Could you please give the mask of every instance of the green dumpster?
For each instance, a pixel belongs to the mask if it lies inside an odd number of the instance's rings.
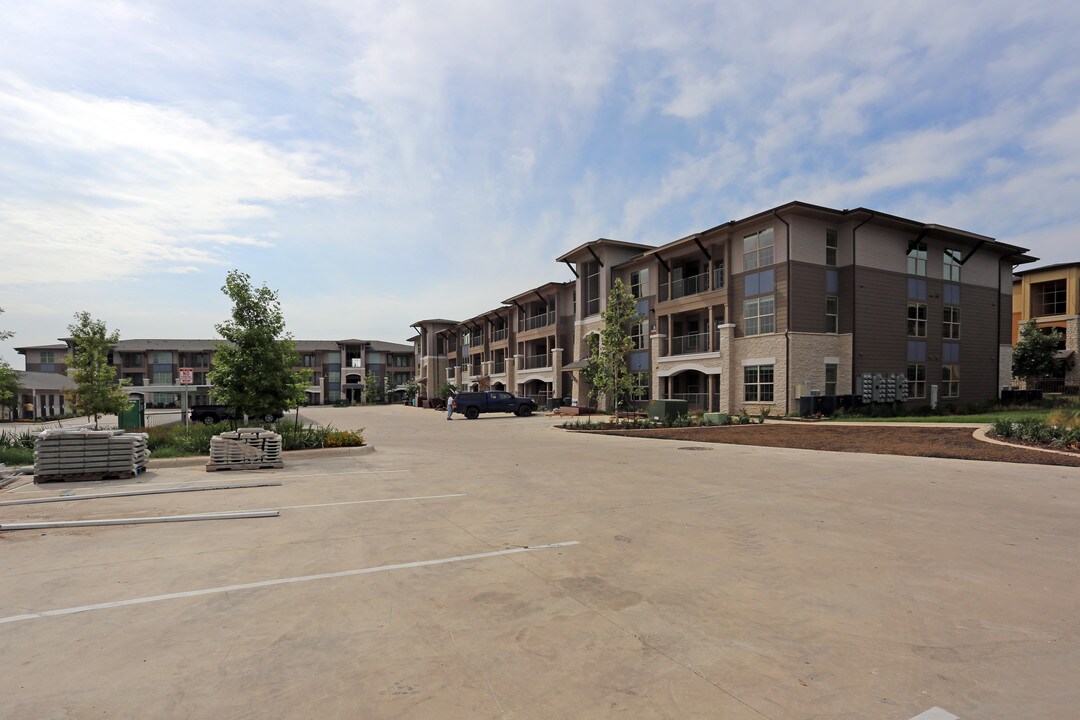
[[[132,400],[131,406],[127,411],[123,412],[118,415],[118,426],[122,429],[136,429],[145,427],[145,410],[143,401],[139,400]]]

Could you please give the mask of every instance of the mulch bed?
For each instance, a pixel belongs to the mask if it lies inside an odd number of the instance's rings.
[[[1080,467],[1080,455],[1065,455],[988,443],[972,438],[972,428],[873,426],[868,427],[788,424],[757,425],[620,431],[601,431],[608,434],[675,440],[803,449],[1006,462]]]

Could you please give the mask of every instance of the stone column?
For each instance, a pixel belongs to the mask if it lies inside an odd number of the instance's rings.
[[[721,355],[723,371],[719,379],[720,383],[719,394],[719,406],[716,411],[731,414],[734,410],[734,403],[736,399],[734,395],[736,384],[738,368],[734,357],[733,344],[735,325],[730,323],[720,324],[716,331],[717,337],[717,350]]]
[[[666,341],[666,334],[655,333],[650,336],[650,344],[652,364],[650,375],[650,397],[654,399],[660,399],[660,379],[658,374],[661,366],[659,362],[661,355],[661,351]]]

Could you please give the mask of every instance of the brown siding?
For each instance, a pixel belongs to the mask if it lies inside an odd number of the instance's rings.
[[[907,346],[906,340],[907,275],[863,267],[859,267],[854,279],[855,331],[852,368],[855,375],[866,372],[873,373],[902,373],[906,371]]]
[[[775,277],[775,332],[780,333],[786,332],[788,328],[787,307],[788,286],[787,264],[777,264],[765,269],[773,269]],[[743,308],[746,297],[745,292],[745,274],[733,275],[729,278],[730,284],[728,295],[730,302],[727,311],[728,321],[736,324],[736,337],[743,337]],[[760,268],[752,272],[760,272]]]
[[[999,343],[998,326],[999,318],[1005,320],[1001,312],[1001,297],[996,289],[963,284],[961,291],[960,390],[959,402],[985,402],[996,398],[998,393],[998,365]],[[940,359],[939,365],[933,382],[940,382]],[[1002,329],[1002,333],[1008,334],[1007,320]],[[928,367],[928,384],[930,376]]]
[[[801,263],[792,263],[791,302],[791,331],[799,332],[826,333],[826,304],[827,288],[826,275],[828,270],[836,270],[838,274],[838,292],[839,312],[838,333],[852,333],[852,320],[851,303],[852,294],[851,267],[836,268],[824,265]]]

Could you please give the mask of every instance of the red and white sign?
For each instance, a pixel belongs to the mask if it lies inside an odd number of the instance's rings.
[[[194,372],[193,368],[185,368],[178,368],[179,376],[179,384],[184,385],[189,385],[193,384],[193,376]]]

